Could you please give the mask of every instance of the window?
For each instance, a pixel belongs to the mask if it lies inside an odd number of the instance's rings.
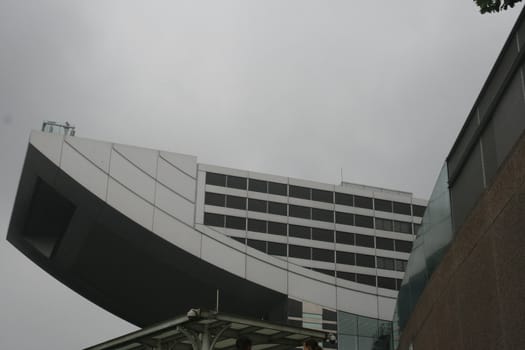
[[[287,186],[286,184],[271,182],[269,182],[268,185],[268,192],[271,194],[287,196]]]
[[[410,204],[407,203],[393,202],[393,209],[394,213],[407,215],[411,215],[411,208]]]
[[[254,232],[258,232],[265,233],[267,232],[267,228],[266,225],[267,225],[266,221],[254,219],[249,218],[251,219],[248,219],[248,230]]]
[[[230,208],[246,210],[246,198],[237,196],[226,195],[226,206]]]
[[[412,205],[412,209],[413,213],[414,216],[423,217],[426,207],[417,205]]]
[[[407,265],[407,261],[401,260],[396,259],[395,262],[395,269],[396,271],[405,272],[406,270]]]
[[[382,257],[377,256],[376,258],[377,264],[377,268],[380,269],[390,270],[394,270],[394,259],[390,258]]]
[[[359,246],[374,248],[374,237],[372,236],[359,234],[355,234],[355,243],[358,247]]]
[[[243,177],[231,176],[233,175],[228,175],[227,178],[227,187],[233,188],[246,190],[247,186],[247,179]]]
[[[266,241],[251,239],[247,239],[247,245],[253,248],[266,253]]]
[[[289,245],[289,256],[291,257],[305,259],[311,260],[311,249],[308,247],[293,245]]]
[[[206,225],[220,227],[224,227],[224,223],[225,219],[224,215],[215,214],[211,213],[204,213],[204,224]]]
[[[302,302],[292,299],[288,298],[287,303],[287,312],[288,316],[295,317],[302,317]]]
[[[384,277],[378,277],[377,279],[378,287],[387,289],[396,290],[396,280],[392,278]]]
[[[336,251],[336,261],[338,264],[355,265],[355,254],[353,253],[348,252]]]
[[[337,277],[343,279],[350,281],[356,282],[356,274],[354,273],[347,272],[341,271],[337,271]]]
[[[334,242],[334,233],[332,230],[317,228],[312,228],[312,239],[315,240],[329,242]]]
[[[286,256],[287,254],[287,245],[282,243],[268,242],[268,254],[272,255],[281,256]]]
[[[354,245],[355,243],[354,238],[354,234],[352,233],[337,231],[336,234],[336,242],[339,243],[343,244]]]
[[[325,321],[337,321],[337,315],[336,311],[334,311],[323,308],[322,315],[322,319]]]
[[[375,257],[371,255],[361,254],[356,254],[356,265],[359,266],[366,267],[375,268]]]
[[[374,208],[373,207],[373,202],[372,198],[360,196],[354,196],[355,207],[370,209]]]
[[[400,290],[402,283],[402,279],[396,279],[396,289],[399,290]]]
[[[289,196],[292,197],[304,199],[309,199],[311,198],[310,189],[305,187],[290,185],[289,188]]]
[[[312,200],[329,203],[333,203],[333,192],[329,191],[316,189],[312,189]]]
[[[289,205],[289,215],[293,217],[303,218],[306,219],[310,219],[311,217],[310,208],[308,207],[293,205]]]
[[[287,234],[287,225],[283,223],[268,221],[268,233],[273,234],[286,236]]]
[[[385,200],[379,199],[374,199],[374,207],[376,211],[391,212],[392,212],[392,201]]]
[[[335,195],[335,203],[338,204],[349,206],[353,206],[354,204],[354,196],[350,194],[340,193],[336,192]]]
[[[376,286],[376,277],[374,276],[363,274],[356,274],[356,281],[359,283],[374,286]]]
[[[336,271],[332,270],[317,268],[312,268],[313,271],[319,272],[327,275],[334,276],[335,276],[335,272]]]
[[[289,225],[289,236],[294,237],[309,239],[311,238],[310,231],[310,227],[295,225]]]
[[[333,222],[334,220],[334,212],[330,210],[320,209],[316,208],[312,208],[312,219],[315,220],[329,222]]]
[[[242,244],[246,244],[246,240],[245,238],[230,236],[229,237],[237,241]]]
[[[341,212],[336,212],[336,223],[341,224],[350,225],[354,225],[354,214]]]
[[[373,228],[374,226],[373,217],[361,215],[357,215],[356,213],[355,218],[355,226],[370,228]]]
[[[334,262],[334,251],[332,250],[317,248],[312,248],[312,260],[328,262]]]
[[[261,212],[266,213],[267,209],[267,202],[263,200],[261,200],[249,198],[248,201],[248,209],[251,211]]]
[[[269,201],[268,204],[268,213],[286,216],[287,214],[287,204],[283,203],[273,202]]]
[[[246,218],[237,217],[233,216],[226,216],[226,227],[229,228],[241,230],[245,230],[246,228]]]
[[[377,218],[375,218],[375,228],[379,230],[390,231],[394,230],[393,229],[393,227],[392,220]]]
[[[413,230],[414,234],[416,234],[417,236],[420,226],[421,228],[421,224],[418,224],[414,223],[413,226]]]
[[[376,237],[376,247],[377,249],[390,250],[394,250],[394,240],[380,237]]]
[[[220,194],[208,192],[206,192],[205,195],[205,204],[209,205],[220,206],[224,207],[225,205],[225,196],[224,194]]]
[[[265,193],[267,193],[267,189],[268,185],[266,181],[254,179],[249,179],[248,182],[248,189],[251,191]]]
[[[395,240],[395,250],[401,252],[405,252],[410,253],[412,249],[412,242],[408,241],[400,240]]]
[[[408,234],[412,234],[412,227],[411,223],[402,221],[394,221],[393,224],[393,231],[396,232],[404,233]]]
[[[206,175],[206,184],[225,187],[224,186],[226,185],[226,175],[225,175],[214,173],[207,172]]]

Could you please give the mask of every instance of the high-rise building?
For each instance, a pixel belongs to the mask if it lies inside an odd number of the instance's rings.
[[[335,185],[197,163],[196,157],[45,132],[32,132],[9,229],[8,240],[44,269],[80,294],[118,316],[142,327],[185,312],[192,307],[215,308],[217,304],[224,311],[340,333],[340,348],[345,349],[353,343],[362,348],[390,349],[391,344],[392,320],[397,296],[415,236],[427,202],[404,192],[348,183]]]

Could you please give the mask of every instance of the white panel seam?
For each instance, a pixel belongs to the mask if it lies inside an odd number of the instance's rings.
[[[161,159],[165,161],[173,167],[180,171],[181,172],[185,175],[195,180],[197,178],[188,173],[184,170],[180,168],[171,162],[167,159],[163,157],[161,153],[159,151],[159,156]]]

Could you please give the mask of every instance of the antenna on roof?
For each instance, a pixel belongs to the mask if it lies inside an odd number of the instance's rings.
[[[343,182],[343,169],[341,166],[341,185]]]

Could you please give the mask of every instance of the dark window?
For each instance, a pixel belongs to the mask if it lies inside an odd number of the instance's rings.
[[[357,215],[356,213],[355,218],[355,226],[370,228],[373,228],[374,226],[373,217],[361,215]]]
[[[412,209],[413,213],[414,216],[423,217],[426,207],[417,205],[412,205]]]
[[[323,322],[322,326],[323,330],[326,330],[333,331],[337,332],[337,324],[327,323]],[[332,344],[325,344],[327,345],[323,345],[325,349],[334,348],[334,345]]]
[[[231,238],[243,244],[246,244],[246,240],[245,238],[237,237],[230,236],[230,238]]]
[[[218,186],[223,186],[223,188],[226,184],[226,175],[225,175],[214,173],[207,172],[206,175],[206,184]]]
[[[418,231],[421,226],[421,224],[415,224],[414,222],[413,226],[413,230],[414,234],[418,234]]]
[[[336,234],[336,242],[339,243],[351,245],[353,245],[355,244],[354,235],[353,233],[344,232],[340,231],[337,231]]]
[[[246,228],[246,218],[237,217],[233,216],[226,216],[226,227],[229,228],[243,230],[247,229]]]
[[[286,184],[271,182],[269,182],[268,185],[268,192],[271,194],[287,196],[287,186]]]
[[[233,188],[246,190],[247,186],[247,179],[243,177],[240,177],[228,175],[227,180],[227,187]]]
[[[268,233],[273,234],[286,236],[287,234],[287,225],[283,223],[274,222],[268,221]]]
[[[376,237],[376,247],[377,249],[390,250],[394,250],[394,241],[391,239],[384,238],[380,237]]]
[[[253,211],[266,213],[267,209],[267,202],[263,200],[261,200],[249,198],[248,201],[248,210]]]
[[[249,179],[248,182],[248,189],[251,191],[258,192],[267,193],[267,188],[268,186],[266,181],[254,179]]]
[[[394,221],[393,224],[393,231],[403,233],[412,234],[412,227],[411,223],[402,221]]]
[[[334,251],[332,250],[317,248],[312,248],[312,260],[328,262],[334,262]]]
[[[322,315],[322,319],[325,321],[337,321],[337,315],[336,311],[334,311],[326,309],[323,308]]]
[[[330,203],[333,203],[333,192],[329,191],[316,189],[312,189],[312,200]]]
[[[356,282],[356,274],[354,273],[341,271],[337,271],[337,277],[343,279],[350,281]]]
[[[412,242],[408,241],[400,240],[395,240],[395,250],[401,252],[405,252],[410,253],[412,249]]]
[[[374,268],[375,266],[375,257],[372,255],[360,254],[356,254],[356,265],[359,266]]]
[[[341,212],[336,212],[336,222],[340,224],[350,225],[354,225],[354,214]]]
[[[209,213],[204,213],[204,224],[207,225],[220,227],[224,227],[224,223],[225,219],[224,215]]]
[[[332,270],[317,268],[312,268],[313,271],[319,272],[327,275],[334,276],[335,276],[335,272],[336,271]]]
[[[387,289],[396,290],[396,283],[395,279],[386,277],[378,277],[377,279],[378,287]]]
[[[318,228],[312,228],[312,239],[315,240],[329,242],[334,242],[334,234],[333,230],[324,229]]]
[[[355,265],[355,254],[353,253],[348,252],[336,251],[336,261],[338,264]]]
[[[359,283],[374,286],[376,286],[376,276],[369,275],[363,274],[356,274],[356,281]]]
[[[297,320],[289,319],[285,322],[290,326],[302,328],[303,326],[303,321],[301,320]]]
[[[286,256],[287,254],[287,245],[282,243],[268,242],[268,254],[272,255],[281,256]]]
[[[225,195],[221,194],[206,192],[205,195],[205,204],[209,205],[220,206],[224,207],[225,205]]]
[[[358,234],[356,234],[355,237],[355,243],[358,247],[359,246],[374,248],[374,238],[373,236]]]
[[[400,290],[402,283],[402,279],[396,279],[396,289],[399,290]]]
[[[289,188],[289,196],[292,197],[304,199],[310,199],[311,197],[310,189],[305,187],[290,185]]]
[[[311,231],[310,227],[295,225],[289,225],[289,236],[294,237],[309,239],[311,238],[310,229]]]
[[[338,204],[349,206],[353,206],[354,204],[354,196],[350,194],[340,193],[336,192],[335,195],[335,203]]]
[[[302,302],[294,300],[295,299],[288,299],[288,305],[287,310],[288,316],[295,317],[302,317],[303,312],[302,303]]]
[[[378,257],[380,256],[376,257],[377,264],[377,268],[380,269],[390,270],[394,270],[394,259],[383,257]]]
[[[306,219],[310,219],[311,217],[311,212],[309,207],[300,206],[294,205],[289,205],[289,215],[293,217],[303,218]]]
[[[360,196],[354,196],[355,207],[370,209],[374,208],[373,207],[373,202],[372,198]]]
[[[252,239],[248,239],[247,241],[247,245],[253,248],[266,253],[266,241]]]
[[[393,227],[392,220],[387,219],[375,218],[375,228],[379,230],[390,231],[394,230],[393,229]]]
[[[245,210],[246,208],[246,198],[237,196],[226,195],[226,206],[230,208],[240,209]]]
[[[268,204],[268,213],[279,215],[283,215],[286,216],[287,214],[287,204],[283,203],[273,202],[269,201]]]
[[[316,208],[312,208],[312,219],[315,220],[329,222],[333,222],[334,220],[334,212],[330,210],[320,209]]]
[[[397,260],[396,258],[395,263],[395,270],[398,271],[405,272],[406,270],[407,265],[407,261],[401,260]]]
[[[249,231],[265,233],[267,232],[266,221],[254,219],[249,218],[251,219],[248,219],[248,229]]]
[[[411,208],[410,204],[407,203],[393,202],[393,209],[394,213],[402,214],[407,215],[411,215]]]
[[[290,257],[306,259],[311,259],[311,249],[308,247],[293,245],[289,245],[289,255]]]
[[[374,207],[376,211],[392,212],[392,202],[387,200],[378,199],[374,199]]]

